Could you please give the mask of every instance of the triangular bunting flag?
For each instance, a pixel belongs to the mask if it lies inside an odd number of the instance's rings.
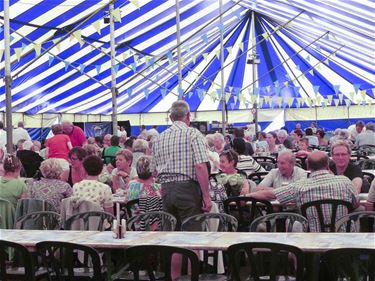
[[[207,60],[208,54],[209,53],[205,53],[201,54],[203,55],[205,62]]]
[[[51,66],[51,65],[54,60],[54,56],[49,56],[49,61],[48,65]]]
[[[268,86],[270,85],[266,86],[266,90],[269,94],[270,90],[270,86]]]
[[[34,48],[36,55],[37,56],[35,57],[40,56],[41,52],[41,44],[34,44]],[[0,59],[1,61],[1,57],[0,55]]]
[[[327,65],[329,65],[329,60],[327,59],[323,62]]]
[[[231,95],[230,93],[226,93],[225,98],[226,103],[228,103],[229,99],[230,99]]]
[[[239,97],[235,96],[233,98],[235,104],[237,104],[238,98]]]
[[[314,85],[313,87],[315,95],[317,95],[319,91],[320,85]]]
[[[329,95],[328,97],[327,95],[327,99],[329,103],[330,106],[332,103],[333,96]]]
[[[184,90],[182,88],[178,87],[177,91],[178,89],[178,95],[180,100],[183,96],[184,92]]]
[[[360,87],[360,84],[353,84],[354,92],[357,93]]]
[[[14,48],[14,51],[16,55],[17,59],[17,61],[21,61],[20,60],[22,54],[22,50],[23,52],[22,48]]]
[[[339,92],[340,85],[333,85],[333,86],[336,96]]]
[[[352,102],[348,99],[344,99],[345,103],[347,107],[350,107],[351,103]]]
[[[168,90],[164,89],[161,89],[161,92],[163,99],[166,95],[166,91]]]
[[[284,87],[288,87],[289,86],[289,82],[287,81],[286,81],[282,84],[284,84]]]
[[[321,66],[319,62],[315,67],[315,69],[320,70],[321,70]]]
[[[140,5],[139,6],[139,1],[137,0],[130,0],[130,1],[135,7],[139,9]]]
[[[364,99],[365,101],[366,95],[366,90],[362,90],[360,93],[363,101]],[[0,61],[1,59],[1,54],[0,56]]]
[[[233,110],[235,105],[235,102],[231,102],[230,104],[231,110]]]
[[[149,94],[149,89],[145,88],[147,89],[144,89],[144,94],[147,101]]]
[[[133,90],[133,88],[128,88],[127,91],[127,93],[129,97],[130,98],[132,94]]]
[[[196,55],[192,55],[192,60],[195,65],[196,63],[197,56]]]
[[[340,99],[334,99],[334,103],[336,107],[338,106],[340,101],[338,100]]]
[[[262,34],[262,37],[266,40],[268,40],[269,36],[266,32]]]
[[[294,99],[295,98],[287,98],[287,100],[289,108],[292,106]]]
[[[314,75],[314,70],[312,69],[309,70],[310,75],[314,76],[312,75]]]
[[[54,46],[57,50],[59,53],[61,50],[61,48],[60,43],[57,43],[61,40],[59,39],[56,39],[52,40],[52,41],[55,46]]]
[[[220,61],[220,49],[219,49],[215,51],[216,58],[217,57]]]
[[[205,43],[207,44],[208,42],[208,38],[207,34],[203,34],[201,37],[201,38],[204,42]]]
[[[113,12],[114,21],[117,22],[121,22],[121,13],[120,8],[116,8],[118,9],[114,9]]]
[[[259,101],[259,108],[263,108],[264,100],[264,98],[260,98]]]
[[[98,76],[101,70],[101,65],[95,65],[96,70],[97,74]]]
[[[322,97],[319,95],[317,96],[316,97],[315,105],[320,106],[321,106],[322,101]]]
[[[229,54],[232,54],[232,51],[233,47],[228,47],[226,48]]]
[[[131,65],[130,63],[130,66],[134,73],[136,72],[136,66],[137,68],[136,63],[132,63]]]
[[[116,74],[117,74],[117,73],[119,69],[119,64],[117,64],[113,66],[113,69]]]
[[[278,101],[278,105],[280,109],[282,107],[283,99],[282,97],[278,97],[277,99]]]
[[[304,102],[303,98],[297,98],[297,107],[301,107],[302,106]]]
[[[101,30],[100,26],[101,24],[101,20],[98,20],[94,22],[93,25],[94,28],[99,35],[101,34]]]
[[[70,64],[68,61],[64,61],[65,69],[66,72]]]
[[[87,65],[81,64],[80,64],[79,68],[81,73],[83,73],[86,66]]]
[[[339,100],[342,105],[343,95],[344,94],[338,94]]]
[[[239,45],[240,50],[243,52],[244,50],[244,42],[241,42]]]
[[[27,46],[25,43],[22,43],[22,47],[21,47],[23,51]]]

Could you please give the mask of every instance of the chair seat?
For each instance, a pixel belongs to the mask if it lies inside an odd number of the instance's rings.
[[[11,279],[13,279],[13,277],[16,281],[18,277],[25,274],[25,268],[23,267],[7,267],[6,272],[7,272],[7,276]],[[34,272],[36,279],[39,279],[43,277],[47,277],[48,275],[48,273],[46,269],[44,268],[40,268]]]

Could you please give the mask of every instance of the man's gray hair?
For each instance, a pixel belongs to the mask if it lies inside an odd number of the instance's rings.
[[[346,147],[347,150],[349,155],[351,155],[351,148],[348,142],[344,140],[338,140],[334,142],[331,146],[331,157],[333,154],[334,148],[338,146],[342,146]]]
[[[149,147],[148,142],[146,140],[142,139],[136,139],[133,143],[132,148],[133,152],[146,152],[146,151]]]
[[[278,158],[282,156],[288,156],[289,159],[291,163],[293,163],[294,166],[296,162],[296,157],[291,151],[287,150],[284,150],[280,152],[279,151]]]
[[[182,120],[185,116],[189,114],[190,110],[189,106],[186,102],[182,100],[178,100],[173,103],[171,108],[170,111],[170,115],[173,120]]]
[[[370,122],[369,121],[366,125],[366,130],[369,130],[374,131],[374,123]]]
[[[277,133],[278,136],[283,136],[287,137],[288,135],[287,131],[283,129],[281,131],[280,129]]]

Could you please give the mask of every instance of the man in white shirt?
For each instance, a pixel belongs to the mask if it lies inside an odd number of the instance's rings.
[[[24,140],[31,141],[31,138],[26,129],[24,129],[24,123],[21,121],[18,122],[18,127],[14,129],[13,130],[13,144],[17,144],[18,142],[19,141],[23,139]]]
[[[298,180],[307,178],[307,172],[300,168],[295,166],[296,159],[293,153],[288,151],[284,151],[279,154],[277,161],[279,168],[272,169],[260,183],[258,189],[263,187],[267,187],[276,188],[287,185]]]

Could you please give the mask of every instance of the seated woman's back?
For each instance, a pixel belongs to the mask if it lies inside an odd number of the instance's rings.
[[[10,154],[5,156],[4,163],[3,162],[4,175],[0,181],[0,198],[10,201],[14,205],[15,209],[17,204],[18,199],[27,197],[27,190],[26,185],[23,181],[19,179],[19,176],[21,168],[21,164],[17,157]]]
[[[52,204],[59,213],[60,210],[60,204],[62,199],[72,196],[73,190],[69,184],[65,182],[60,180],[59,178],[63,170],[61,166],[58,161],[54,158],[50,158],[42,162],[40,169],[41,173],[43,177],[39,180],[34,179],[27,182],[28,190],[28,194],[29,198],[32,198],[45,200]]]

